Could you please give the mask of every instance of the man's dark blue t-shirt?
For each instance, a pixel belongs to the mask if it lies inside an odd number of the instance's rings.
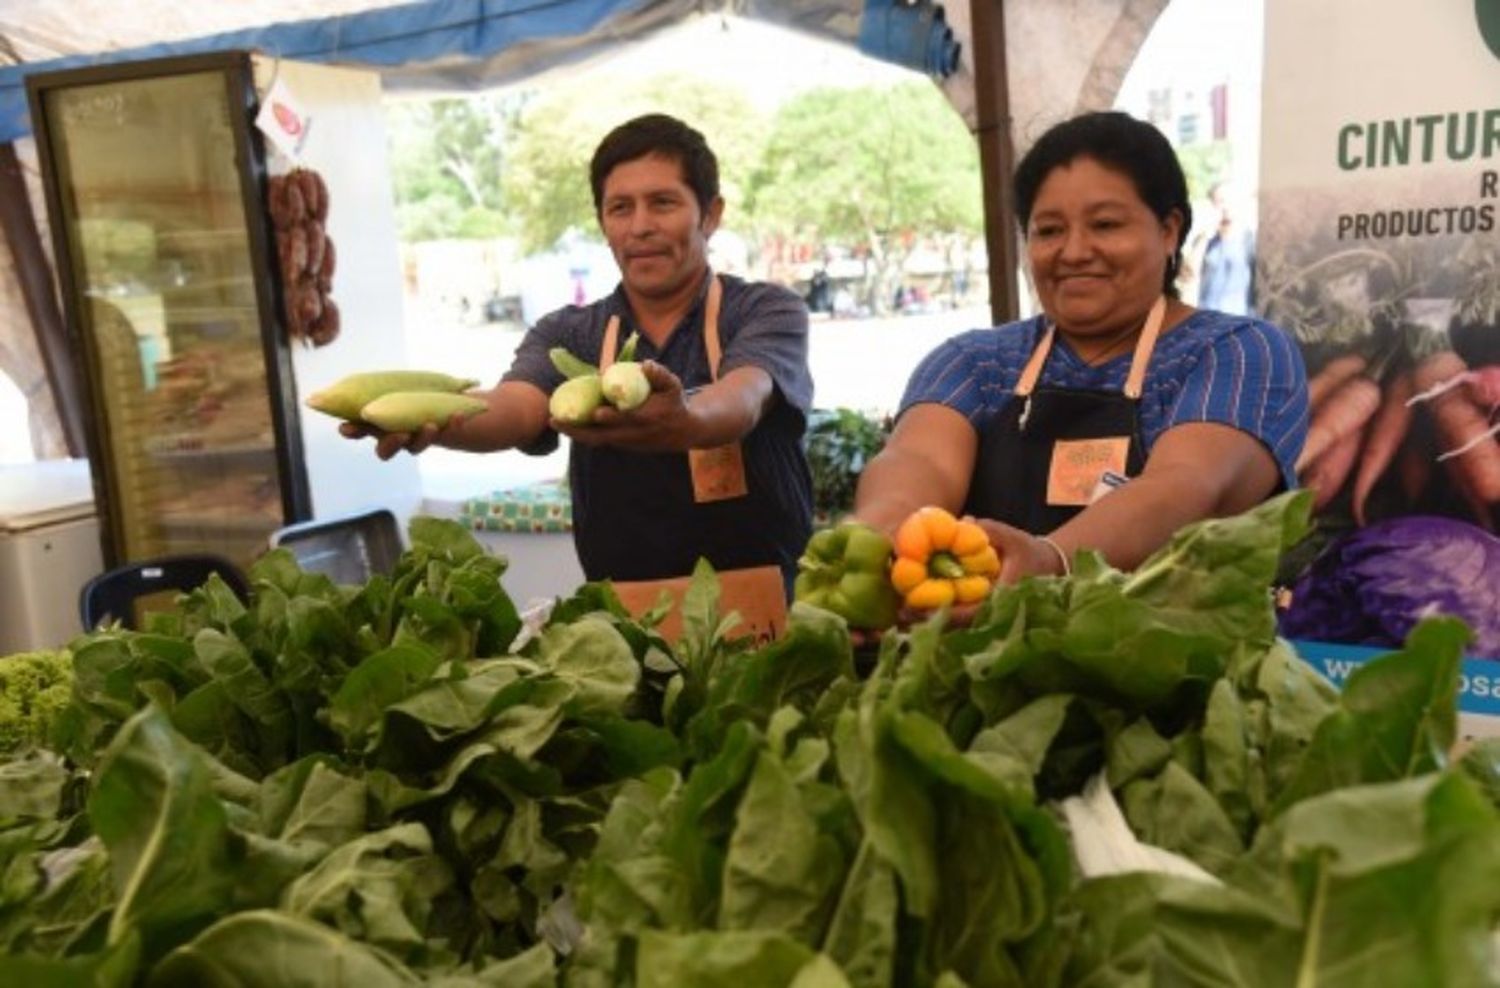
[[[604,446],[571,445],[569,468],[575,543],[587,579],[644,580],[689,575],[701,555],[718,570],[776,564],[790,578],[811,531],[812,500],[810,471],[802,445],[813,387],[807,360],[808,315],[801,297],[779,286],[720,275],[724,287],[719,324],[722,353],[719,376],[743,366],[758,366],[770,375],[776,393],[759,423],[742,441],[748,488],[747,496],[703,504],[695,503],[687,453],[640,453]],[[504,380],[526,381],[550,394],[564,379],[547,357],[551,347],[562,346],[581,359],[597,365],[609,316],[619,315],[621,344],[637,328],[622,287],[591,305],[565,307],[541,319],[525,337]],[[695,305],[659,350],[642,334],[635,358],[659,362],[678,376],[689,391],[712,383],[703,336],[707,279]],[[527,452],[544,453],[556,448],[557,435],[550,432]]]

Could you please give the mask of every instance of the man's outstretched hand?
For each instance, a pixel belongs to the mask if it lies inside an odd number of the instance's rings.
[[[603,402],[587,423],[571,424],[552,419],[550,427],[576,442],[592,446],[608,445],[643,452],[669,452],[687,450],[692,444],[694,423],[681,380],[667,368],[654,361],[644,361],[640,366],[652,391],[645,402],[631,411],[621,411]]]
[[[383,461],[389,460],[403,450],[414,455],[421,453],[437,440],[443,430],[435,423],[428,423],[416,432],[386,432],[366,423],[344,422],[339,425],[340,434],[349,439],[374,438],[376,442],[376,455]],[[447,423],[450,427],[462,419],[462,415],[456,415]]]

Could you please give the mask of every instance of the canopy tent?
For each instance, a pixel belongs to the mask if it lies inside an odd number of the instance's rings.
[[[497,86],[592,54],[623,41],[638,40],[706,9],[701,0],[442,0],[376,6],[296,20],[267,22],[267,4],[245,3],[204,7],[202,22],[181,15],[165,22],[180,30],[194,24],[220,23],[235,12],[249,23],[212,33],[65,54],[78,35],[55,33],[28,18],[24,26],[10,23],[11,11],[33,3],[10,3],[0,10],[0,37],[15,56],[25,47],[58,53],[56,57],[0,68],[0,143],[26,135],[25,75],[41,71],[216,50],[248,49],[297,60],[377,69],[387,90],[443,91],[476,90]],[[803,0],[795,4],[765,0],[740,0],[721,5],[736,15],[769,21],[854,45],[866,54],[943,79],[957,72],[961,47],[939,6],[929,0]],[[150,7],[174,8],[181,5],[153,2],[132,4],[132,24],[151,25]],[[69,4],[70,23],[88,3]],[[311,11],[323,4],[305,2],[296,6]],[[347,0],[334,0],[333,7],[349,7]]]
[[[933,0],[483,0],[428,0],[406,4],[383,0],[258,0],[253,3],[185,4],[172,0],[134,0],[125,8],[109,1],[0,0],[0,60],[14,63],[0,68],[0,212],[13,260],[0,301],[11,312],[6,324],[35,330],[0,339],[0,365],[31,398],[33,445],[44,455],[83,449],[80,400],[51,283],[45,240],[35,229],[42,210],[31,205],[15,143],[29,134],[25,76],[48,70],[225,49],[253,49],[284,58],[377,69],[387,90],[439,93],[487,88],[596,55],[627,41],[641,40],[696,15],[722,12],[769,22],[853,45],[870,55],[941,78],[956,73],[962,46]]]
[[[32,328],[35,333],[11,332],[0,338],[0,365],[32,399],[32,444],[43,455],[82,451],[81,423],[71,364],[37,220],[43,216],[22,178],[30,141],[25,79],[30,74],[58,69],[218,50],[247,49],[302,61],[363,67],[379,71],[386,90],[434,93],[482,90],[602,54],[621,43],[643,40],[690,17],[723,12],[769,22],[849,44],[874,57],[942,77],[956,75],[962,47],[934,0],[573,0],[431,0],[397,3],[386,0],[257,0],[230,4],[186,5],[170,0],[136,0],[125,6],[101,0],[75,0],[65,5],[45,0],[0,0],[0,61],[14,63],[0,68],[0,215],[15,264],[1,279],[0,307],[11,311],[7,325]]]
[[[1048,123],[1082,109],[1108,107],[1140,45],[1169,0],[471,0],[240,0],[234,3],[184,4],[179,0],[0,0],[0,223],[11,248],[0,269],[0,366],[32,401],[32,444],[41,456],[63,455],[67,398],[57,368],[69,359],[38,222],[43,219],[31,156],[24,81],[26,74],[56,68],[228,48],[249,48],[300,60],[373,67],[388,90],[434,93],[485,89],[603,54],[623,43],[643,40],[693,17],[727,14],[772,23],[851,45],[872,56],[932,75],[975,135],[981,153],[992,308],[997,319],[1015,312],[1017,291],[1015,227],[1004,179],[1011,171],[1012,141],[1023,145]]]

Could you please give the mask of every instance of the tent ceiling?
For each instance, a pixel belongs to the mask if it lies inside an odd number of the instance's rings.
[[[0,143],[27,133],[24,75],[34,71],[215,50],[250,49],[299,60],[369,67],[379,71],[387,89],[446,92],[489,88],[588,57],[623,42],[643,39],[693,16],[723,12],[778,24],[853,45],[867,54],[941,77],[955,74],[962,48],[937,0],[428,0],[250,0],[246,2],[190,5],[170,0],[132,0],[128,3],[74,0],[65,5],[45,0],[0,0]]]
[[[315,19],[401,4],[410,0],[252,0],[248,2],[185,3],[180,0],[79,0],[0,0],[0,64],[43,61],[68,55],[117,50],[166,41],[178,41],[261,25]]]

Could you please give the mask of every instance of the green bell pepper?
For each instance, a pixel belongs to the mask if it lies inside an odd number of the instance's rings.
[[[889,581],[889,568],[894,549],[890,538],[869,526],[854,522],[846,522],[814,533],[798,563],[799,572],[794,583],[794,598],[840,615],[851,627],[874,630],[887,628],[894,624],[901,600]]]

